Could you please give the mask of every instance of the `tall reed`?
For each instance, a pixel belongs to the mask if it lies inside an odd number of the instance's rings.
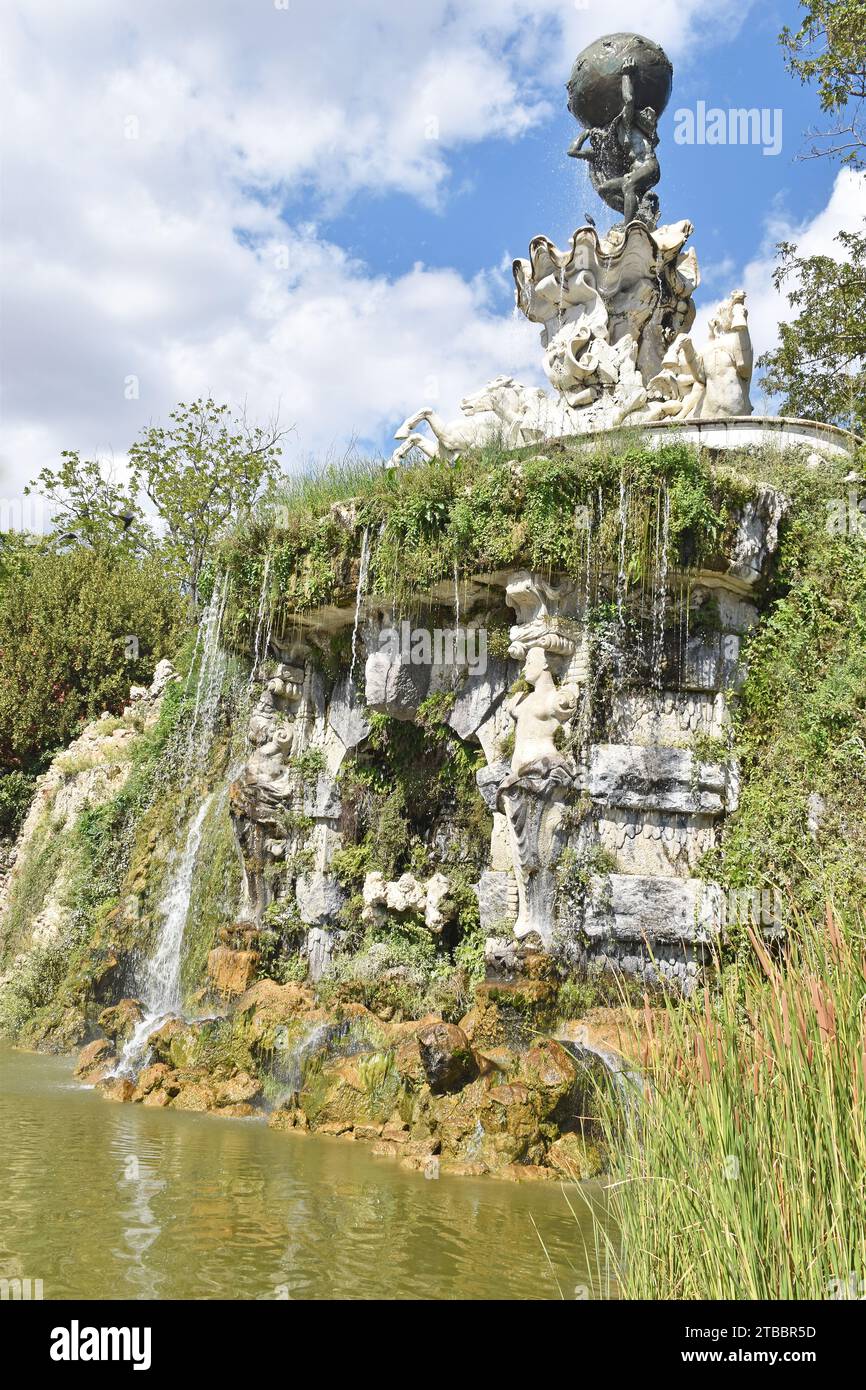
[[[752,951],[725,975],[719,992],[645,1012],[643,1101],[627,1115],[614,1095],[603,1102],[605,1132],[614,1159],[609,1198],[621,1235],[619,1282],[622,1297],[641,1299],[822,1299],[866,1296],[866,937],[863,923],[843,926],[828,905],[822,924],[799,924],[796,939],[781,961],[772,960],[769,947],[751,932]]]

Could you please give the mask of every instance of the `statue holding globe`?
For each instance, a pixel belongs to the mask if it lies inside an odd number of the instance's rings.
[[[568,85],[570,111],[585,127],[567,153],[588,163],[591,183],[602,200],[615,211],[622,213],[626,224],[638,219],[651,229],[658,225],[659,207],[657,196],[650,191],[660,180],[660,168],[656,153],[658,143],[657,124],[670,96],[673,72],[669,59],[659,45],[636,34],[622,33],[599,38],[577,57]]]

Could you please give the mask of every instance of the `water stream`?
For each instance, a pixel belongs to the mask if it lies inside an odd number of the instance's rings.
[[[347,685],[347,689],[351,694],[353,678],[357,654],[357,641],[360,623],[361,609],[368,575],[370,558],[369,527],[365,527],[362,538],[357,587],[354,620],[351,643],[351,659]]]
[[[160,928],[153,954],[143,967],[140,989],[145,1014],[124,1047],[114,1074],[134,1075],[143,1061],[147,1048],[147,1040],[163,1020],[182,1013],[181,978],[184,935],[189,908],[192,882],[202,837],[203,828],[213,795],[209,795],[203,800],[189,826],[184,847],[175,865],[159,908]]]

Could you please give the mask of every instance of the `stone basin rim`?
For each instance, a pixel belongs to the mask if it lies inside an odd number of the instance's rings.
[[[786,440],[782,447],[793,447],[810,442],[828,444],[836,455],[851,455],[857,448],[866,447],[866,440],[850,431],[838,426],[796,417],[776,416],[740,415],[732,417],[717,416],[685,421],[663,420],[622,427],[635,434],[652,435],[672,433],[682,440],[702,443],[701,434],[719,430],[725,438],[725,442],[714,442],[703,447],[743,447],[741,440],[736,437],[752,430],[770,435],[788,435],[797,436]],[[555,443],[574,442],[585,443],[619,431],[605,428],[578,434],[557,437]],[[539,442],[538,449],[554,440]]]

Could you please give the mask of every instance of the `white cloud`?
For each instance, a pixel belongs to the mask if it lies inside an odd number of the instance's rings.
[[[5,11],[2,159],[4,168],[4,494],[8,495],[65,448],[121,455],[146,421],[163,417],[176,400],[206,389],[267,416],[280,398],[284,421],[296,423],[292,454],[304,454],[353,437],[381,438],[436,377],[443,411],[499,369],[538,378],[536,330],[494,312],[491,290],[498,267],[468,282],[454,271],[418,268],[392,279],[374,274],[308,227],[287,228],[279,213],[289,196],[310,188],[328,211],[362,191],[399,191],[435,208],[447,206],[450,157],[459,146],[492,137],[516,139],[558,108],[570,61],[600,27],[596,10],[553,0],[427,0],[423,5],[392,0],[289,0],[285,10],[268,0],[149,0],[146,5],[118,6],[115,0],[79,0],[66,8],[48,0],[27,0]],[[696,34],[711,41],[734,33],[750,8],[739,0],[656,0],[651,30],[678,63],[690,62]],[[634,0],[610,0],[603,17],[607,29],[644,27],[645,7]],[[283,242],[292,248],[289,269],[277,271],[272,248]],[[139,399],[125,399],[124,384],[131,375],[141,383]]]
[[[785,293],[774,289],[771,277],[776,266],[775,247],[781,240],[795,243],[801,256],[827,255],[840,260],[844,252],[835,239],[840,230],[851,230],[863,225],[866,214],[866,176],[845,169],[838,171],[828,204],[814,218],[798,221],[781,209],[774,210],[767,219],[765,239],[759,254],[734,276],[732,264],[728,269],[725,284],[718,284],[717,296],[722,297],[738,285],[746,289],[750,331],[756,357],[778,344],[778,324],[794,318]],[[705,336],[706,324],[715,303],[704,301],[696,321],[695,334],[699,341]],[[773,412],[762,399],[759,383],[760,373],[756,373],[751,396],[757,412]],[[715,290],[718,277],[712,281]]]

